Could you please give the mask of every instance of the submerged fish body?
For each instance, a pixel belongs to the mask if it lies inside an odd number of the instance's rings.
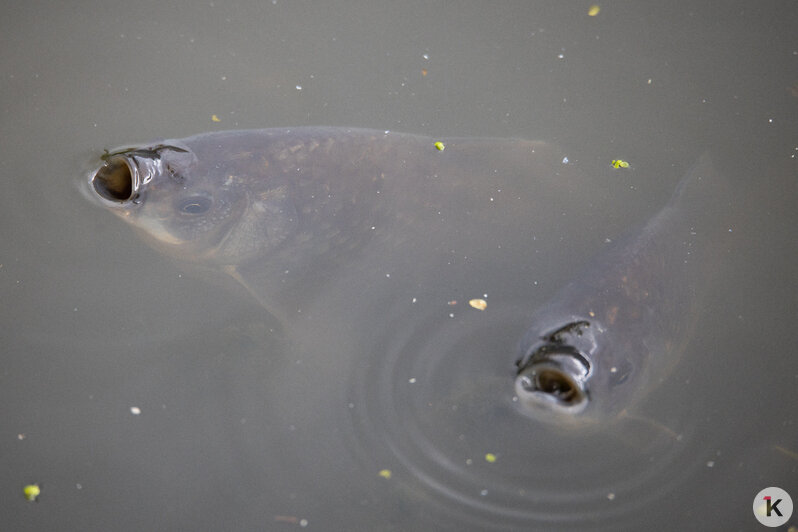
[[[562,164],[563,155],[547,143],[513,139],[440,139],[446,150],[438,150],[435,138],[371,130],[311,127],[307,128],[215,132],[106,154],[104,165],[90,177],[93,190],[112,211],[133,225],[152,246],[181,261],[227,273],[245,286],[270,312],[288,320],[341,276],[360,269],[361,278],[351,281],[372,292],[378,288],[373,272],[404,279],[408,286],[421,286],[431,270],[449,268],[453,286],[459,291],[467,274],[482,291],[513,291],[516,279],[539,274],[542,257],[533,246],[547,239],[546,228],[562,215],[591,217],[600,211],[581,214],[601,196],[599,185],[576,175],[572,166]],[[503,265],[512,263],[516,277],[498,275]]]
[[[722,254],[728,252],[729,228],[724,212],[724,185],[705,154],[679,185],[670,202],[641,229],[629,235],[595,259],[583,275],[564,288],[546,305],[537,312],[528,331],[520,342],[516,392],[525,410],[539,417],[553,419],[573,418],[606,419],[617,415],[633,403],[633,398],[654,387],[654,378],[662,378],[678,358],[695,325],[701,300],[722,262]]]

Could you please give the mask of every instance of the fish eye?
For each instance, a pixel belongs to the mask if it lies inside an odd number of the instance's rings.
[[[206,213],[210,209],[212,202],[210,198],[203,196],[194,196],[183,199],[178,206],[178,209],[181,213],[189,215],[197,215]]]

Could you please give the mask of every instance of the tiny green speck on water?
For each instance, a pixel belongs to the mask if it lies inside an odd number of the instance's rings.
[[[23,491],[25,496],[28,501],[35,501],[41,493],[41,490],[38,484],[29,484],[24,487]]]
[[[438,141],[434,143],[435,148],[440,151],[443,151],[445,148],[444,142]]]

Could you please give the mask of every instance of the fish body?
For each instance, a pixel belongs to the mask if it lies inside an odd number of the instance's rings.
[[[708,156],[704,155],[678,186],[670,202],[640,229],[630,233],[597,257],[584,272],[537,312],[519,345],[516,391],[524,410],[544,418],[612,418],[634,403],[633,399],[654,387],[679,357],[697,322],[702,298],[723,263],[723,254],[728,252],[729,226],[725,217],[723,180],[716,173]]]
[[[545,239],[544,230],[559,216],[575,216],[594,200],[598,187],[562,163],[562,154],[548,143],[514,139],[434,138],[363,129],[310,127],[215,132],[120,150],[104,155],[104,164],[90,176],[92,190],[110,210],[134,226],[149,244],[175,259],[231,275],[276,316],[290,316],[337,282],[337,278],[359,270],[360,290],[376,291],[374,271],[406,280],[409,286],[422,286],[432,270],[449,268],[453,286],[467,274],[483,291],[505,287],[510,293],[514,275],[500,275],[510,253],[518,254],[518,242],[524,242],[529,259],[511,261],[514,268],[531,277],[539,268],[533,246]],[[436,142],[444,142],[445,152],[436,148]]]

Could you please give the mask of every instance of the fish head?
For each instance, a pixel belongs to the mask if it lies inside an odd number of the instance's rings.
[[[103,155],[103,165],[89,175],[90,188],[94,196],[113,212],[135,227],[149,244],[159,250],[179,259],[215,266],[241,263],[252,257],[262,255],[284,240],[292,231],[295,218],[285,182],[270,179],[259,169],[255,177],[251,164],[242,164],[243,156],[220,145],[214,153],[176,141],[166,143],[119,150]]]
[[[537,419],[549,421],[563,421],[604,420],[615,416],[623,410],[632,387],[625,385],[632,374],[633,347],[612,340],[612,332],[596,320],[570,316],[555,328],[531,338],[529,333],[521,343],[523,356],[517,361],[517,372],[515,382],[515,392],[523,409]]]

